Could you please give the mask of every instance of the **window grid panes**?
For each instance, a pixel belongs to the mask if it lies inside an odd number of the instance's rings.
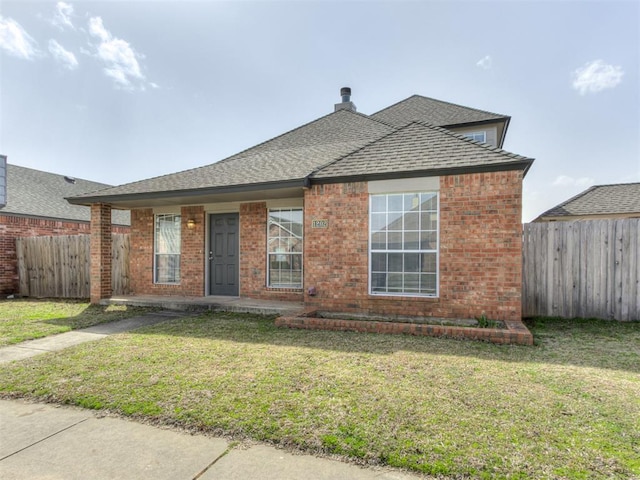
[[[486,132],[482,131],[478,131],[480,132],[474,132],[464,133],[465,136],[475,141],[481,142],[482,143],[486,143]]]
[[[167,284],[175,284],[180,282],[180,259],[181,237],[181,216],[173,214],[163,214],[155,216],[154,237],[154,283]]]
[[[288,209],[273,209],[269,211],[267,240],[268,286],[275,288],[302,288],[303,220],[303,211],[299,208],[292,208]]]
[[[399,295],[438,296],[438,196],[436,192],[411,193],[375,195],[370,196],[370,292],[374,294]]]

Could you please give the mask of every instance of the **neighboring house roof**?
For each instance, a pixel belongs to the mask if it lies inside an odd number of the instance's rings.
[[[399,127],[415,121],[424,122],[441,127],[500,120],[506,121],[511,117],[503,115],[458,105],[418,95],[414,95],[410,97],[371,115],[371,118]]]
[[[388,179],[408,176],[417,171],[431,171],[434,176],[445,171],[461,170],[484,171],[499,166],[503,169],[516,168],[526,171],[533,160],[477,143],[438,127],[438,123],[470,123],[502,120],[507,121],[509,117],[426,98],[417,95],[370,116],[345,109],[341,109],[279,136],[211,165],[122,185],[94,193],[78,195],[68,200],[74,204],[85,204],[104,202],[127,207],[141,206],[150,200],[158,204],[173,202],[190,203],[207,199],[209,195],[227,195],[227,200],[232,196],[271,189],[300,188],[314,182],[334,182],[342,175],[377,175],[386,174]],[[376,160],[367,160],[363,157],[370,154],[376,156]],[[394,150],[394,146],[401,146],[403,150]]]
[[[575,196],[541,214],[535,221],[541,221],[549,219],[560,219],[572,217],[601,216],[640,216],[640,183],[629,183],[623,184],[595,185]]]
[[[66,197],[72,196],[88,192],[93,192],[110,187],[106,184],[79,179],[10,164],[7,164],[7,173],[6,177],[7,189],[7,204],[0,209],[0,214],[8,214],[18,216],[23,216],[89,222],[91,216],[89,207],[78,205],[73,205],[66,201]],[[119,225],[130,225],[130,215],[128,211],[112,211],[113,223]]]

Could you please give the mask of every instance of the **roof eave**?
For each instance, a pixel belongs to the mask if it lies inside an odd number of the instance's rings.
[[[310,179],[312,184],[322,184],[367,181],[408,178],[424,176],[439,176],[465,174],[482,173],[502,171],[522,170],[524,178],[534,159],[525,159],[512,162],[508,162],[497,164],[487,164],[475,166],[437,168],[408,171],[388,172],[383,173],[367,174],[346,175],[334,177],[311,177]]]
[[[308,178],[298,179],[283,181],[236,185],[195,189],[171,190],[163,191],[107,195],[102,195],[64,198],[70,203],[76,205],[89,205],[98,203],[109,204],[116,207],[120,204],[125,204],[132,201],[156,200],[163,199],[197,197],[211,195],[250,192],[287,188],[304,187],[308,186]]]

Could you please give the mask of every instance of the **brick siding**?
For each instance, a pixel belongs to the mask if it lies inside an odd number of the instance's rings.
[[[90,234],[90,222],[77,222],[51,219],[6,215],[0,215],[0,294],[4,295],[15,294],[19,292],[19,284],[16,251],[16,238],[39,236],[48,236]],[[115,225],[111,228],[114,233],[128,233],[130,227]]]
[[[267,206],[265,202],[241,203],[240,212],[240,295],[244,297],[285,301],[302,301],[302,290],[294,289],[269,288],[265,285],[267,281],[266,274],[267,263],[266,256],[267,232]]]
[[[152,209],[135,209],[131,211],[130,264],[131,282],[132,292],[139,295],[159,295],[204,296],[204,277],[205,219],[204,208],[200,206],[181,207],[181,275],[179,284],[155,284],[153,272],[154,258],[154,214]],[[190,218],[196,221],[193,228],[188,228],[187,223]]]
[[[472,318],[485,313],[488,318],[503,320],[518,320],[521,315],[521,196],[522,174],[519,170],[503,172],[442,176],[440,182],[440,288],[439,298],[398,297],[368,294],[368,197],[366,183],[357,183],[314,186],[305,194],[305,287],[316,286],[316,296],[305,295],[306,307],[334,311],[376,314],[426,316],[450,318]],[[311,222],[315,219],[329,219],[329,224],[327,229],[312,229]]]
[[[318,185],[304,191],[304,290],[266,288],[266,239],[267,207],[265,202],[243,203],[240,207],[240,295],[251,298],[300,301],[303,297],[306,307],[321,310],[389,315],[404,315],[451,318],[473,318],[484,313],[488,318],[505,321],[519,320],[521,315],[521,272],[522,256],[521,205],[522,171],[512,171],[440,176],[440,255],[439,298],[368,295],[368,248],[369,196],[366,182]],[[180,285],[153,285],[153,213],[151,209],[132,210],[131,257],[131,287],[136,294],[205,296],[205,214],[203,206],[182,208],[182,279]],[[312,221],[329,220],[325,228],[312,228]],[[186,226],[187,217],[196,218],[196,228],[189,230]],[[315,287],[316,296],[308,295],[308,287]]]

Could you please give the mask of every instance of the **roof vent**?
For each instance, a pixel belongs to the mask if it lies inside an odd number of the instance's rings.
[[[64,176],[64,179],[67,183],[74,184],[76,183],[76,179],[72,177]]]
[[[348,110],[356,113],[356,106],[351,100],[351,87],[342,87],[340,91],[341,98],[342,102],[334,105],[334,111],[343,110]]]

